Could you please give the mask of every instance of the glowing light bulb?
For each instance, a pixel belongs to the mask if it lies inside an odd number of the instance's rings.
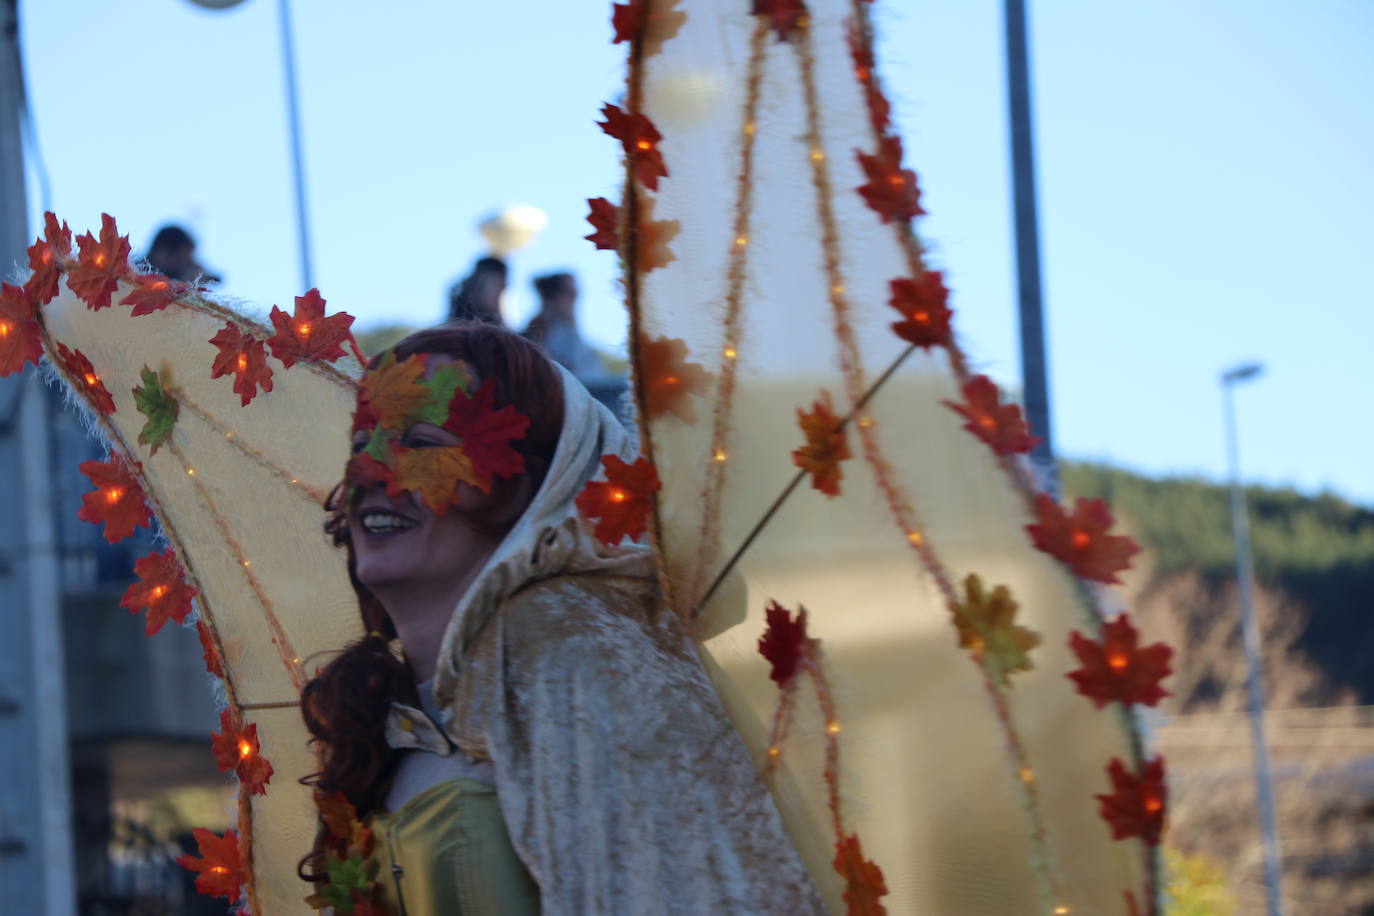
[[[909,542],[913,545],[919,546],[923,543],[924,539],[923,535],[920,532],[912,530],[914,531],[908,531],[906,536]]]
[[[243,372],[247,370],[248,366],[248,359],[245,353],[240,353],[237,358],[237,363],[238,371]]]
[[[990,416],[985,415],[978,418],[978,424],[983,428],[990,431],[994,430],[996,426],[996,421]]]
[[[713,455],[713,460],[717,462],[723,462],[727,460],[727,456],[724,451],[717,449]]]
[[[1091,537],[1086,533],[1082,531],[1075,531],[1072,537],[1072,544],[1077,549],[1082,549],[1088,546],[1091,541]]]
[[[0,338],[8,337],[13,328],[12,322],[4,321],[0,321]]]
[[[629,497],[625,490],[618,488],[612,488],[609,495],[611,500],[616,503],[622,503],[628,499]]]
[[[836,720],[830,720],[827,724],[826,728],[828,733],[832,735],[838,734],[841,730],[840,725]]]
[[[1116,670],[1123,670],[1129,665],[1129,658],[1125,653],[1119,652],[1114,652],[1107,655],[1107,660],[1110,667]]]
[[[238,748],[241,758],[246,758],[251,755],[252,751],[251,744],[246,740],[241,740],[238,745]]]
[[[224,866],[217,866],[213,866],[209,869],[212,873],[219,874],[228,874],[228,869]]]
[[[170,283],[164,279],[157,279],[148,285],[155,291],[164,291],[170,287]]]
[[[823,151],[819,149],[811,149],[810,156],[811,160],[817,162],[825,160],[825,155]]]
[[[1018,772],[1019,778],[1025,783],[1032,783],[1034,780],[1034,773],[1029,767],[1022,767]]]
[[[929,313],[923,310],[913,313],[911,317],[914,322],[921,324],[929,324],[931,320]]]
[[[189,468],[188,466],[187,471],[187,476],[195,476],[196,472],[194,468]]]
[[[1164,806],[1163,802],[1158,796],[1152,795],[1145,799],[1145,807],[1147,812],[1153,814],[1159,812]]]
[[[1066,906],[1056,906],[1053,912],[1057,916],[1063,916],[1070,913],[1070,909]]]
[[[901,174],[891,176],[888,180],[891,185],[896,188],[900,188],[906,184],[906,180]]]
[[[642,139],[636,142],[636,147],[642,151],[648,151],[653,149],[653,143],[647,140]]]
[[[742,247],[748,245],[748,239],[745,235],[736,237],[734,242],[736,246]]]
[[[244,559],[241,563],[242,567],[246,569],[250,567],[250,561]]]
[[[102,268],[106,265],[108,258],[103,252],[96,254],[93,259],[96,266]]]
[[[99,383],[99,378],[94,374],[89,372],[84,374],[84,380],[87,386],[93,387]]]
[[[666,376],[663,380],[663,384],[671,386],[677,385],[680,381],[678,377],[674,376]]]
[[[845,294],[845,286],[838,284],[831,286],[831,293],[838,296]]]
[[[162,585],[156,585],[151,592],[154,599],[160,599],[166,594],[168,590],[166,586]]]
[[[780,756],[781,752],[781,748],[775,745],[769,747],[767,752],[770,757],[776,758]]]
[[[104,490],[105,501],[109,504],[113,504],[119,501],[123,495],[123,489],[118,487],[111,487]]]
[[[750,121],[744,125],[744,133],[748,136],[752,136],[756,131],[756,126],[754,122]]]
[[[872,417],[865,416],[865,417],[860,418],[858,422],[860,427],[865,428],[871,428],[876,424]]]
[[[735,359],[737,356],[737,351],[733,348],[726,348],[724,351],[724,356],[728,359]]]
[[[301,322],[298,326],[298,333],[303,337],[307,337],[311,334],[312,328],[312,324],[309,322]]]

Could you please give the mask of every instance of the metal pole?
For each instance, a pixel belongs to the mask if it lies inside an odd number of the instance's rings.
[[[283,57],[283,65],[291,144],[300,267],[303,292],[314,287],[307,213],[297,85],[294,56],[294,45],[288,0],[279,0],[278,5]]]
[[[1281,872],[1274,801],[1263,715],[1264,703],[1260,649],[1260,636],[1253,610],[1253,566],[1249,535],[1247,509],[1240,481],[1238,442],[1234,404],[1234,383],[1257,376],[1260,365],[1252,364],[1232,369],[1221,376],[1230,479],[1230,505],[1235,545],[1235,558],[1243,644],[1247,667],[1247,686],[1257,795],[1261,825],[1269,916],[1282,916]]]
[[[1016,246],[1023,398],[1027,419],[1033,433],[1041,439],[1031,456],[1048,474],[1047,484],[1054,492],[1058,491],[1058,475],[1054,465],[1042,304],[1033,146],[1032,116],[1025,12],[1023,0],[1005,0],[1005,30],[1014,212],[1014,233]]]

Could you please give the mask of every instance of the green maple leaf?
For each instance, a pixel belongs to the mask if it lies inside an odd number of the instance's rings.
[[[1010,674],[1034,668],[1028,652],[1041,643],[1040,635],[1031,630],[1013,623],[1018,607],[1006,586],[998,586],[989,593],[985,592],[980,577],[971,573],[965,580],[965,600],[954,607],[954,621],[959,634],[961,648],[967,648],[992,679],[1003,686],[1010,686]]]
[[[460,388],[466,392],[469,388],[466,373],[458,363],[448,363],[438,367],[428,379],[423,379],[418,383],[429,390],[429,396],[425,403],[414,415],[414,421],[427,423],[441,427],[449,418],[451,403],[455,393]]]
[[[394,465],[394,459],[388,443],[394,437],[379,425],[374,427],[366,444],[362,450],[363,454],[369,455],[378,461],[390,467]]]
[[[145,365],[140,375],[145,386],[133,388],[137,410],[148,418],[138,437],[139,442],[150,446],[152,455],[170,437],[179,413],[179,402],[166,391],[158,374]]]
[[[360,854],[354,853],[348,859],[331,861],[327,870],[329,884],[322,889],[322,893],[339,914],[350,914],[354,911],[352,890],[367,890],[371,883]]]

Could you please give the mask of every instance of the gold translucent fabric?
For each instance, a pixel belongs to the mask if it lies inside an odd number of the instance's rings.
[[[727,706],[761,767],[779,691],[757,649],[768,599],[810,611],[810,635],[821,639],[836,702],[844,821],[886,876],[888,912],[896,914],[1126,913],[1126,890],[1143,905],[1149,854],[1139,840],[1113,841],[1093,794],[1109,792],[1107,761],[1133,759],[1132,723],[1113,709],[1098,711],[1064,675],[1078,666],[1067,645],[1071,629],[1095,632],[1097,613],[1083,587],[1028,539],[1030,473],[1017,461],[1000,461],[941,401],[961,399],[955,367],[939,347],[910,354],[847,429],[853,457],[843,463],[842,494],[832,499],[801,483],[695,618]],[[632,73],[670,174],[653,193],[653,220],[678,220],[672,262],[636,278],[638,317],[646,338],[679,338],[714,380],[694,401],[695,424],[671,413],[651,418],[646,435],[664,485],[660,505],[661,543],[679,612],[694,616],[708,588],[798,471],[789,454],[805,442],[795,414],[828,390],[842,417],[909,346],[891,331],[890,279],[911,276],[914,252],[855,192],[866,181],[854,153],[874,151],[875,140],[847,39],[850,22],[868,3],[808,0],[809,27],[783,43],[737,0],[701,0],[683,6],[687,19]],[[912,547],[924,546],[950,582],[976,572],[988,585],[1007,584],[1022,609],[1016,622],[1040,633],[1031,672],[1013,675],[1002,717],[978,667],[960,645],[929,560]],[[830,910],[844,913],[823,770],[827,723],[806,686],[797,702],[801,719],[782,748],[774,794]],[[920,146],[906,150],[905,165],[920,172]],[[1023,758],[1008,754],[1009,735],[1025,749]]]

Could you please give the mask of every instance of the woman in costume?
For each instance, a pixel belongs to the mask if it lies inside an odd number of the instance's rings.
[[[348,474],[328,528],[346,553],[367,636],[333,658],[305,688],[303,709],[324,761],[315,783],[326,816],[308,872],[324,887],[362,845],[375,868],[351,898],[415,916],[444,913],[817,913],[821,906],[780,820],[676,616],[660,602],[652,551],[636,543],[607,549],[586,531],[573,502],[608,454],[631,460],[636,450],[623,428],[578,382],[523,339],[490,325],[460,324],[414,334],[372,362],[360,388]],[[357,849],[329,824],[333,793],[341,793],[368,829]]]

